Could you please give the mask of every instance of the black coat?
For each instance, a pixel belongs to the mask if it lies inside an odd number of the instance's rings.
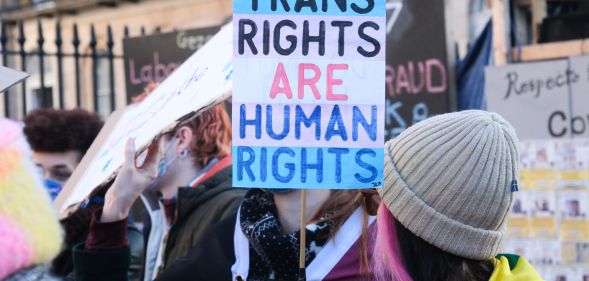
[[[232,280],[231,266],[235,263],[234,242],[234,233],[237,213],[224,219],[206,233],[204,235],[200,243],[193,247],[187,255],[178,259],[160,275],[157,281],[205,280],[226,281]]]

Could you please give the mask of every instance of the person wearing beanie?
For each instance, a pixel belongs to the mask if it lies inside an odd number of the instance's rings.
[[[415,281],[458,280],[543,280],[523,257],[512,255],[496,255],[505,232],[506,221],[513,199],[513,193],[517,191],[518,163],[518,141],[513,127],[497,114],[484,111],[471,110],[440,115],[421,122],[409,128],[395,139],[385,143],[385,185],[379,191],[382,201],[378,213],[378,227],[373,256],[373,271],[377,280]]]
[[[0,127],[2,131],[0,137],[0,280],[29,280],[33,281],[42,280],[59,280],[49,274],[47,265],[59,252],[63,238],[61,229],[57,219],[57,212],[52,206],[50,196],[45,190],[33,163],[30,161],[32,153],[22,132],[21,126],[11,121],[0,118]]]

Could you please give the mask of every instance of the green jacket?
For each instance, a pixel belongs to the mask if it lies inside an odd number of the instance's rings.
[[[525,258],[514,255],[506,254],[502,254],[494,258],[493,261],[495,268],[493,273],[489,281],[540,281],[544,280],[534,269]]]

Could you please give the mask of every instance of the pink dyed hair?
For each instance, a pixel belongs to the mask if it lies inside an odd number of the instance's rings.
[[[401,251],[397,237],[396,224],[396,220],[384,204],[382,201],[378,209],[377,220],[377,233],[375,239],[372,263],[374,278],[379,281],[413,281],[406,269],[401,255]]]

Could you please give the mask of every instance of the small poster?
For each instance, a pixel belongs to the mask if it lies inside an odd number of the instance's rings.
[[[533,201],[531,221],[531,236],[539,238],[550,238],[555,237],[557,233],[556,208],[556,196],[554,191],[535,191],[530,197]]]

